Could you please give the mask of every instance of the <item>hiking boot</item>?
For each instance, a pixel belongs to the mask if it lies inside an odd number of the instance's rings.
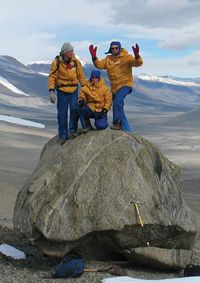
[[[79,134],[76,132],[72,133],[70,134],[72,135],[70,135],[72,139],[76,138]]]
[[[121,130],[121,123],[119,122],[115,123],[110,127],[110,128],[114,130]]]
[[[81,132],[85,133],[89,132],[91,129],[92,128],[88,127],[81,130],[83,131]]]
[[[63,145],[65,144],[67,140],[65,139],[60,139],[60,144]]]

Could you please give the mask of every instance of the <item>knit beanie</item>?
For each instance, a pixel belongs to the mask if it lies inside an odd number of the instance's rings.
[[[101,72],[98,70],[93,70],[91,71],[90,80],[93,78],[97,78],[100,79],[101,76]]]
[[[118,54],[119,52],[120,54],[121,48],[121,43],[116,41],[114,41],[110,43],[110,47],[108,51],[109,52],[104,53],[107,54],[112,53],[112,46],[114,45],[118,46],[119,50]]]
[[[73,51],[73,47],[70,43],[66,42],[65,42],[62,47],[61,50],[60,54],[62,55],[64,52],[68,52]]]

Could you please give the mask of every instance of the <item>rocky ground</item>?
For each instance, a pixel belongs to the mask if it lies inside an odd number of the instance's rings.
[[[0,226],[0,243],[5,242],[12,245],[21,250],[26,254],[26,259],[16,260],[10,257],[0,254],[0,282],[13,283],[30,283],[35,282],[39,283],[46,282],[60,282],[58,283],[66,282],[66,279],[52,279],[52,274],[54,267],[58,264],[59,260],[46,257],[39,252],[36,248],[32,246],[16,231],[12,229]],[[147,268],[128,265],[125,262],[122,269],[127,272],[127,275],[133,277],[138,278],[155,279],[181,277],[183,276],[183,271],[172,272],[155,270]],[[90,283],[92,282],[97,283],[106,278],[116,276],[107,272],[99,272],[91,273],[85,272],[78,278],[74,279],[70,279],[70,282]],[[85,263],[87,268],[93,268],[108,267],[113,264],[113,262],[87,261]]]
[[[60,283],[68,281],[65,279],[52,279],[52,274],[54,267],[58,264],[59,260],[46,257],[39,252],[36,248],[32,246],[17,232],[13,228],[12,222],[14,202],[17,194],[29,175],[34,170],[42,148],[44,144],[51,136],[51,134],[46,135],[41,138],[41,132],[37,133],[24,128],[22,133],[20,128],[14,128],[10,129],[7,125],[4,129],[2,124],[0,131],[0,161],[1,159],[0,168],[0,244],[5,243],[12,245],[26,253],[26,259],[22,260],[15,260],[0,253],[0,282],[14,283],[43,282],[58,282]],[[199,175],[197,166],[188,173],[187,178],[185,179],[182,187],[185,198],[189,206],[199,215]],[[171,272],[155,270],[143,267],[130,266],[123,267],[129,276],[138,278],[155,279],[181,277],[183,276],[183,270],[176,272]],[[78,282],[82,283],[101,282],[101,280],[115,275],[99,272],[97,273],[83,273],[80,278],[70,280],[70,282]],[[108,267],[113,263],[107,262],[86,261],[86,266],[94,268],[103,267]],[[200,241],[198,241],[194,252],[193,263],[200,264]],[[152,137],[146,137],[151,141],[156,142]],[[168,152],[163,146],[164,153]],[[183,156],[182,152],[178,156]],[[197,172],[194,176],[190,175]],[[160,142],[155,143],[160,145]]]

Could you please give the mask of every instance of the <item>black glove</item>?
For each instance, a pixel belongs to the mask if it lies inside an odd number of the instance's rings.
[[[107,115],[108,110],[105,108],[103,108],[102,111],[102,115],[105,116]]]
[[[95,119],[101,119],[102,117],[102,112],[95,112]]]
[[[84,107],[85,105],[85,104],[83,100],[79,100],[78,102],[78,106],[81,111]]]

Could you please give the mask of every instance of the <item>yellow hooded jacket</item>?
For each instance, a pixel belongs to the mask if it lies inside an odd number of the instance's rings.
[[[118,57],[114,57],[113,55],[107,55],[104,59],[100,60],[97,57],[93,62],[94,66],[99,69],[106,69],[108,74],[109,79],[111,84],[111,89],[112,93],[116,93],[119,89],[125,86],[128,86],[133,87],[133,82],[132,67],[138,67],[142,65],[143,63],[141,56],[137,59],[133,56],[128,53],[123,47]]]
[[[73,93],[78,87],[78,83],[80,83],[82,87],[86,82],[85,77],[81,63],[74,55],[70,63],[67,63],[63,61],[61,56],[58,56],[60,57],[54,59],[51,65],[50,74],[49,73],[48,86],[49,90],[53,89],[54,90],[59,90],[64,92]]]
[[[87,81],[87,84],[83,87],[82,87],[79,95],[79,99],[83,100],[89,107],[93,112],[101,112],[103,108],[107,109],[108,111],[111,107],[112,101],[112,97],[109,89],[105,83],[103,79],[99,79],[101,80],[97,83],[93,85],[92,85],[90,81]]]

